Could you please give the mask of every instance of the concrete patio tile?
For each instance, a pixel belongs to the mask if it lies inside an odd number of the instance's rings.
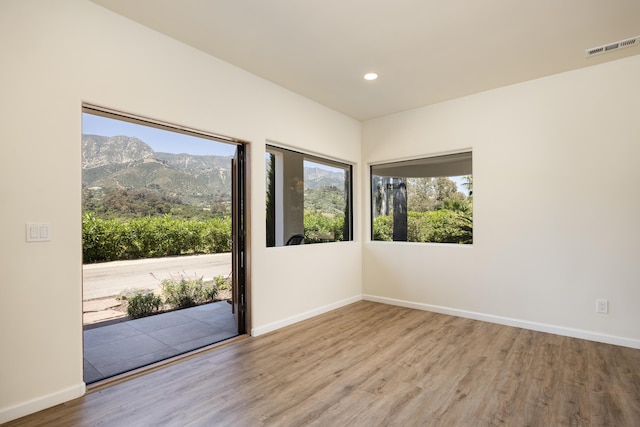
[[[121,322],[85,330],[84,333],[84,344],[85,352],[93,347],[100,346],[132,337],[139,336],[144,333],[139,330],[134,328],[127,322]]]
[[[193,320],[190,320],[189,322],[147,333],[148,335],[167,345],[174,347],[181,344],[209,336],[216,332],[214,328],[209,324]]]
[[[181,311],[181,314],[192,319],[201,321],[205,321],[217,318],[226,313],[232,316],[231,310],[231,306],[225,301],[220,302],[216,302],[203,305],[186,309]]]
[[[218,320],[227,318],[234,319],[233,314],[231,311],[231,306],[226,303],[214,303],[204,306],[192,308],[194,309],[185,310],[184,316],[201,322],[205,322],[212,324]]]
[[[236,319],[231,315],[224,318],[218,317],[205,322],[211,325],[215,330],[232,331],[237,331],[238,327]]]
[[[122,362],[131,359],[170,348],[170,347],[144,333],[140,335],[115,341],[85,349],[84,357],[97,369],[102,373],[104,367]]]
[[[237,324],[227,302],[220,302],[133,320],[129,320],[103,326],[88,327],[84,332],[84,381],[90,383],[175,356],[208,345],[237,336]]]
[[[85,383],[90,383],[104,378],[104,376],[90,363],[85,359],[83,361],[83,379]]]
[[[131,320],[126,322],[132,327],[142,332],[147,333],[159,330],[188,322],[193,320],[181,314],[181,310],[180,310],[154,315],[138,319]]]

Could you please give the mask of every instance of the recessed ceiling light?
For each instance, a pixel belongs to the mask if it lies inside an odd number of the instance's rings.
[[[375,80],[378,78],[378,74],[376,73],[371,72],[364,75],[364,79],[370,81]]]

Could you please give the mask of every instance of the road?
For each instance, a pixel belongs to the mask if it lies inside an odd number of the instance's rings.
[[[123,290],[136,288],[147,289],[154,289],[160,286],[160,280],[172,277],[179,277],[180,273],[190,276],[203,276],[206,280],[221,275],[227,277],[231,272],[231,254],[226,252],[221,254],[213,254],[121,261],[93,264],[87,264],[83,266],[83,300],[87,300],[117,295]]]

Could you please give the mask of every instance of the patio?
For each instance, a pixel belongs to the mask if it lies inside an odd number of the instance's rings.
[[[84,381],[88,384],[153,363],[233,337],[238,335],[236,322],[230,306],[225,300],[195,307],[132,320],[122,319],[85,326],[84,335]]]

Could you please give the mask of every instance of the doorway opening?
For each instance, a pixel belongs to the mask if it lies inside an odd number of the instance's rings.
[[[245,254],[245,144],[241,141],[193,130],[84,104],[82,120],[82,192],[84,379],[88,384],[228,339],[247,332],[247,296]]]

